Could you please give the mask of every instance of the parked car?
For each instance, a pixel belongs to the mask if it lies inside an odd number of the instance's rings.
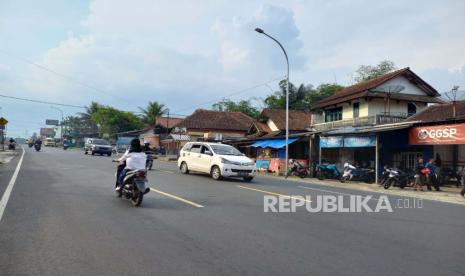
[[[92,139],[87,139],[85,144],[84,147],[84,153],[87,154],[90,152],[93,155],[98,154],[102,155],[107,154],[105,155],[111,156],[112,154],[112,147],[109,143],[109,142],[103,139],[90,138]]]
[[[46,138],[44,142],[44,146],[49,147],[55,147],[56,145],[55,139],[53,138]]]
[[[200,142],[189,142],[180,150],[178,161],[178,166],[183,174],[187,174],[191,171],[200,172],[210,174],[213,179],[218,180],[224,177],[240,177],[244,179],[244,181],[250,181],[254,178],[256,169],[254,161],[247,157],[234,147],[224,144]]]

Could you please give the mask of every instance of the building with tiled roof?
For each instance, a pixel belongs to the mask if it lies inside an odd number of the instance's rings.
[[[422,79],[407,67],[402,69],[391,72],[370,80],[346,87],[329,97],[317,102],[311,106],[313,117],[312,126],[318,130],[326,130],[339,127],[367,125],[374,125],[386,123],[393,123],[401,121],[423,110],[431,103],[442,103],[439,92]]]

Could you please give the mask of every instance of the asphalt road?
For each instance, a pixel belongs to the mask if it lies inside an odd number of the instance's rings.
[[[140,208],[132,207],[128,201],[116,198],[113,189],[115,165],[109,157],[85,156],[82,152],[45,148],[42,153],[27,149],[21,168],[0,224],[0,275],[423,275],[465,275],[465,207],[425,200],[421,209],[396,209],[391,213],[310,213],[301,208],[296,213],[264,213],[263,208],[263,196],[268,193],[288,195],[339,195],[360,194],[359,191],[312,185],[266,177],[257,177],[251,184],[235,180],[215,181],[206,176],[195,174],[183,175],[178,172],[174,163],[155,162],[155,170],[149,173],[150,186],[160,192],[149,192]],[[4,193],[19,158],[0,168],[0,196]],[[396,202],[397,197],[390,197],[390,202]]]

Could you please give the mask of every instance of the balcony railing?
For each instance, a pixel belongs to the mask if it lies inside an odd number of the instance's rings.
[[[380,125],[385,124],[396,123],[404,121],[408,116],[406,115],[396,115],[380,114],[376,115],[356,118],[343,120],[329,122],[312,124],[312,128],[318,131],[324,131],[344,127],[356,127],[365,126]]]

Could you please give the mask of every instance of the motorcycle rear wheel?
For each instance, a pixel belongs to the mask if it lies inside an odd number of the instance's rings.
[[[137,189],[135,189],[133,197],[130,200],[132,205],[136,207],[140,206],[143,200],[143,192],[142,192]]]

